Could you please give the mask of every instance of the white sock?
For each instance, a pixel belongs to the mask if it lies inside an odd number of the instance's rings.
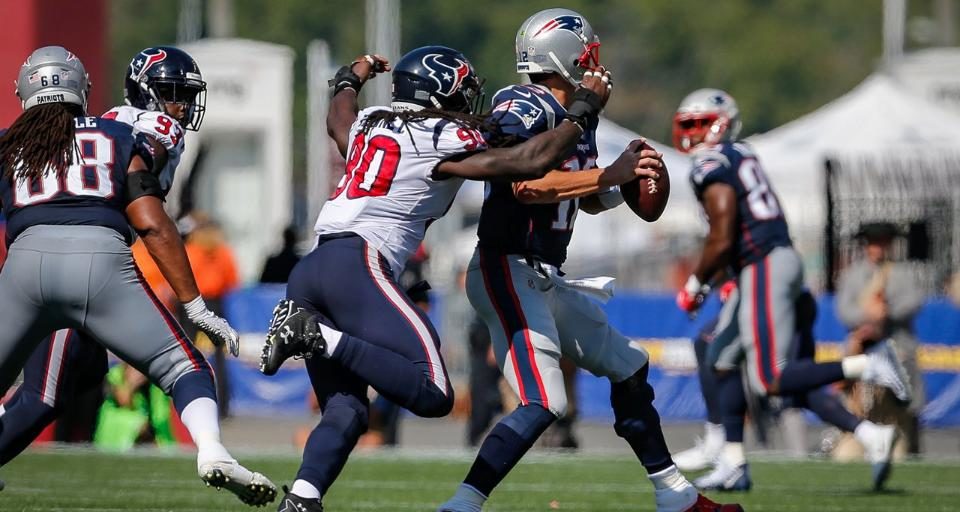
[[[2,405],[0,405],[0,417],[2,417],[5,413],[6,412],[4,406]]]
[[[858,424],[853,433],[855,438],[863,444],[867,444],[875,433],[879,425],[867,420],[863,420]]]
[[[843,375],[846,379],[859,380],[862,376],[867,365],[868,359],[864,353],[859,355],[844,357],[841,361]]]
[[[198,463],[209,461],[230,461],[234,460],[221,443],[217,403],[210,398],[202,397],[191,401],[183,410],[180,416],[182,422],[189,432],[198,449]]]
[[[336,348],[342,339],[344,333],[318,322],[319,328],[326,344],[326,349],[323,356],[327,357],[331,357]]]
[[[724,425],[707,422],[705,425],[705,436],[704,443],[706,447],[711,448],[715,446],[719,447],[723,445],[725,441],[725,430],[723,426]]]
[[[724,461],[735,467],[742,465],[746,462],[744,449],[742,443],[734,442],[727,442],[724,447],[722,455]]]
[[[321,492],[312,484],[302,479],[297,479],[293,484],[290,492],[302,498],[311,499],[321,499]]]
[[[458,488],[454,496],[444,504],[454,506],[473,512],[480,512],[487,498],[475,488],[463,482]]]
[[[691,485],[682,474],[675,465],[671,466],[654,474],[647,475],[653,484],[655,489],[669,489],[680,490]]]

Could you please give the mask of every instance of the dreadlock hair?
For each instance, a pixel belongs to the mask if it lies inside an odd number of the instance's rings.
[[[0,138],[0,165],[4,170],[4,177],[13,177],[17,179],[42,179],[51,168],[61,176],[74,161],[76,143],[75,138],[75,118],[84,115],[83,108],[78,105],[66,103],[50,103],[29,108],[23,112]]]
[[[442,119],[456,124],[461,127],[478,131],[484,134],[486,143],[490,147],[503,147],[512,145],[520,141],[516,136],[504,134],[497,120],[488,114],[475,114],[430,108],[419,110],[405,110],[401,111],[385,110],[377,110],[365,117],[361,124],[360,129],[362,133],[369,134],[370,130],[378,126],[389,126],[398,121],[404,126],[409,123],[415,123],[430,119]]]

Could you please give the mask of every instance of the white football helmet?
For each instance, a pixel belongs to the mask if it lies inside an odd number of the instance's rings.
[[[517,72],[521,74],[558,73],[575,85],[579,85],[585,71],[599,65],[599,40],[591,26],[583,16],[572,10],[560,8],[552,8],[540,11],[529,17],[521,26],[516,37],[516,56]]]
[[[691,152],[703,145],[712,145],[737,139],[741,128],[739,110],[735,101],[727,92],[718,89],[704,88],[692,92],[683,99],[674,117],[673,130],[673,146],[681,152]]]

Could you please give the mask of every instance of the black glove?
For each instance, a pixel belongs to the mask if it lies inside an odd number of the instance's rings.
[[[580,87],[575,92],[573,96],[573,102],[567,110],[566,119],[580,126],[583,131],[586,131],[592,127],[596,126],[598,122],[598,117],[603,107],[600,95],[584,87]]]
[[[338,70],[333,78],[328,81],[328,85],[334,88],[334,96],[345,89],[353,89],[358,94],[362,86],[362,83],[358,75],[353,72],[351,66],[342,66]]]

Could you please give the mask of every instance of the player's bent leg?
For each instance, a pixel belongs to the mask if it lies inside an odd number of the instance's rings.
[[[101,385],[107,370],[106,354],[103,348],[94,341],[72,329],[66,329],[57,332],[47,338],[36,348],[24,367],[24,379],[14,396],[6,405],[6,414],[0,418],[4,428],[0,436],[0,465],[5,464],[21,453],[62,411],[62,406],[78,393]]]
[[[162,304],[139,273],[127,248],[123,245],[114,253],[95,254],[90,280],[100,291],[88,301],[85,328],[90,335],[123,360],[146,375],[149,379],[171,397],[184,425],[190,433],[198,449],[197,466],[198,474],[208,485],[229,490],[245,503],[251,505],[263,505],[275,499],[276,487],[263,475],[247,470],[232,457],[220,441],[220,431],[213,372],[205,358],[193,345],[171,314]],[[139,332],[139,336],[131,337],[129,332]]]
[[[306,340],[322,337],[323,343],[299,342],[303,353],[330,358],[349,370],[390,400],[423,417],[445,416],[453,407],[453,392],[439,349],[439,337],[430,322],[402,292],[384,258],[361,238],[353,236],[325,240],[294,268],[287,291],[288,298],[306,311],[293,313],[288,319],[273,322],[264,351],[263,370],[268,374],[280,366],[270,361],[282,360],[284,355],[272,356],[287,339]],[[285,353],[296,355],[297,350],[285,349]],[[362,312],[376,312],[374,318]]]
[[[557,419],[556,415],[538,403],[519,406],[516,410],[499,421],[485,438],[477,456],[466,477],[452,498],[438,508],[439,512],[479,512],[492,491],[506,476],[533,445],[543,432]]]

